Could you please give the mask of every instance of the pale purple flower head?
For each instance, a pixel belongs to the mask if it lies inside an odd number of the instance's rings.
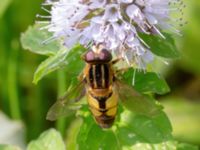
[[[171,31],[179,34],[179,31],[174,27],[173,23],[178,21],[174,19],[171,19],[171,15],[178,12],[180,13],[182,8],[184,6],[181,0],[59,0],[55,1],[51,0],[47,0],[44,5],[51,5],[51,12],[50,10],[51,18],[49,24],[47,27],[48,31],[53,32],[54,36],[53,38],[59,38],[64,39],[64,43],[67,48],[72,48],[75,44],[79,43],[87,47],[89,45],[92,43],[98,44],[100,43],[113,53],[117,55],[121,55],[130,65],[134,64],[140,68],[145,68],[147,64],[153,60],[154,58],[149,46],[140,38],[138,34],[139,32],[150,35],[153,34],[157,34],[164,38],[165,38],[162,32],[164,30]]]

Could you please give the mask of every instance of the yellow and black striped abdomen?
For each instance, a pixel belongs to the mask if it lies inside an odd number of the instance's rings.
[[[116,92],[113,89],[112,82],[113,84],[113,74],[109,65],[111,64],[91,64],[88,70],[88,75],[86,79],[88,87],[87,97],[90,108],[93,115],[98,124],[103,128],[107,128],[111,126],[112,126],[113,123],[117,112],[118,96]]]
[[[114,121],[117,111],[118,97],[117,93],[113,91],[107,96],[95,96],[90,92],[88,92],[87,97],[88,103],[91,111],[97,123],[103,128],[107,128],[111,127]],[[93,93],[95,92],[94,90]]]

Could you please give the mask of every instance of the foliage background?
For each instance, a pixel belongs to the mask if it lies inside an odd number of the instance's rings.
[[[32,84],[33,75],[37,67],[46,57],[36,55],[25,50],[22,50],[19,39],[21,32],[25,31],[29,25],[34,24],[36,13],[43,13],[40,7],[41,0],[28,1],[24,0],[8,0],[8,5],[4,13],[1,9],[0,12],[0,110],[3,112],[13,120],[18,120],[24,123],[22,127],[25,132],[25,140],[27,142],[38,137],[42,132],[50,127],[56,126],[62,132],[63,136],[66,133],[64,129],[70,126],[70,122],[73,118],[73,117],[66,120],[62,120],[55,123],[49,122],[45,119],[47,111],[56,98],[59,90],[58,84],[60,77],[65,78],[62,74],[56,73],[51,74],[43,79],[36,85]],[[200,24],[200,1],[196,0],[187,0],[187,10],[186,16],[189,23],[183,29],[183,37],[176,37],[177,44],[182,54],[182,58],[170,61],[170,65],[160,65],[156,66],[157,70],[163,74],[169,83],[171,90],[169,94],[162,96],[156,96],[162,102],[171,121],[174,129],[173,133],[176,139],[180,141],[187,142],[200,145],[200,74],[200,32],[199,28]],[[7,2],[6,0],[2,0],[2,4],[0,2],[0,9],[3,4]],[[0,129],[2,124],[0,121]]]

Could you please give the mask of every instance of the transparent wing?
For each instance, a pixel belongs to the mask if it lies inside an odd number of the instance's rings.
[[[118,93],[121,101],[126,108],[134,112],[139,114],[143,114],[149,116],[153,116],[159,113],[161,113],[160,112],[162,108],[155,103],[150,97],[147,97],[138,93],[138,92],[133,89],[134,88],[126,84],[121,82],[122,81],[117,80],[115,83],[115,86]]]
[[[85,96],[85,91],[84,82],[82,81],[76,86],[70,90],[65,93],[64,96],[60,97],[56,102],[56,103],[52,105],[47,114],[47,115],[46,119],[49,120],[53,121],[59,118],[60,117],[65,116],[70,114],[75,110],[79,109],[81,107],[80,104],[77,103],[79,100]]]

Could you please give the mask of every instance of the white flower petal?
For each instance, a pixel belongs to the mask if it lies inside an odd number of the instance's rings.
[[[164,29],[170,30],[174,32],[179,33],[169,22],[171,20],[170,15],[171,11],[177,10],[177,6],[181,6],[182,5],[179,0],[118,0],[114,1],[102,0],[57,0],[56,2],[52,0],[46,0],[46,2],[52,5],[51,12],[50,10],[51,18],[50,23],[46,28],[49,32],[53,32],[54,36],[65,40],[65,45],[69,47],[78,42],[85,46],[92,41],[95,43],[102,43],[108,49],[112,51],[117,54],[121,53],[120,55],[124,56],[128,63],[132,63],[136,64],[140,67],[145,67],[147,63],[151,62],[153,59],[153,55],[149,49],[149,47],[145,45],[141,38],[138,37],[138,32],[142,32],[149,35],[154,34],[158,34],[163,37],[161,30]],[[173,8],[170,8],[169,4],[170,2],[174,4]]]
[[[158,20],[152,15],[150,14],[146,14],[146,17],[149,23],[154,25],[157,24],[158,24]]]
[[[154,54],[149,50],[147,50],[142,57],[142,59],[143,59],[145,63],[149,63],[153,61],[154,59]]]
[[[128,3],[126,4],[131,3],[134,1],[132,0],[119,0],[120,3]]]
[[[91,4],[89,6],[90,9],[102,8],[103,7],[106,5],[106,0],[90,0]]]
[[[131,5],[130,5],[126,8],[126,12],[129,17],[133,19],[136,17],[140,17],[142,14],[142,13],[139,7],[133,4]]]
[[[118,5],[116,4],[109,4],[111,5],[107,5],[105,9],[105,13],[104,14],[103,19],[108,21],[111,22],[117,22],[119,19]]]

